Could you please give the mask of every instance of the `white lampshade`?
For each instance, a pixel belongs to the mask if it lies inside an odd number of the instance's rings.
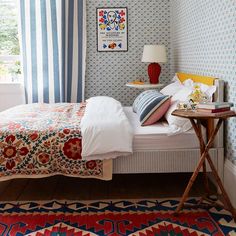
[[[142,58],[142,62],[157,62],[155,63],[164,62],[162,63],[167,62],[166,49],[164,45],[144,45],[143,55]]]

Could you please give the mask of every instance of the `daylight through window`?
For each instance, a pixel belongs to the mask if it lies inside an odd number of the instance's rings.
[[[17,4],[17,0],[0,0],[0,83],[16,82],[20,82],[21,78],[20,53],[19,41],[18,34],[18,19]]]

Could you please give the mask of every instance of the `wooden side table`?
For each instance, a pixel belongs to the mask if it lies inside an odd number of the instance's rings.
[[[209,150],[214,141],[218,131],[222,125],[223,121],[231,117],[235,117],[236,115],[235,111],[230,111],[210,114],[202,113],[195,111],[176,110],[172,112],[172,115],[184,118],[188,118],[190,121],[199,140],[200,146],[201,156],[198,163],[190,179],[179,204],[174,213],[179,213],[183,206],[188,196],[190,190],[201,168],[203,168],[204,177],[204,181],[205,189],[209,195],[209,191],[206,173],[206,160],[207,160],[212,171],[214,177],[221,191],[224,202],[223,201],[224,207],[230,211],[236,223],[236,213],[226,192],[223,185],[221,180],[213,163],[209,154]],[[201,125],[205,125],[208,130],[210,125],[212,130],[211,131],[207,143],[205,143],[203,137],[201,129]],[[216,126],[212,125],[215,119],[218,119]]]

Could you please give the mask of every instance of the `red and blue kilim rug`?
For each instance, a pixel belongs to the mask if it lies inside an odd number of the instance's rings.
[[[228,212],[220,208],[213,207],[205,208],[188,207],[177,217],[172,214],[180,201],[173,199],[166,200],[162,199],[160,200],[126,200],[82,201],[58,201],[42,202],[0,203],[0,235],[18,236],[23,235],[50,236],[86,236],[103,235],[116,236],[120,235],[145,236],[188,236],[209,235],[213,236],[230,235],[236,235],[236,225]],[[187,202],[191,205],[196,203],[197,199],[191,199]]]

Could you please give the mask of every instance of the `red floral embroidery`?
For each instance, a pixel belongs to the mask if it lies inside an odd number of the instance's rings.
[[[8,143],[14,142],[15,140],[15,136],[14,135],[10,135],[6,137],[5,141]]]
[[[70,139],[64,144],[63,151],[65,155],[66,156],[70,159],[76,160],[81,159],[81,139],[77,138],[72,138]]]
[[[29,151],[27,147],[23,147],[19,148],[19,143],[15,141],[16,139],[14,135],[10,135],[5,138],[5,140],[6,144],[3,150],[3,155],[6,160],[6,168],[9,169],[13,169],[15,166],[18,159],[19,161],[19,155],[22,156],[23,156],[27,155]],[[14,145],[14,141],[15,143]]]
[[[29,169],[33,169],[34,167],[35,166],[31,163],[29,164],[28,164],[27,168]]]
[[[49,162],[50,158],[48,154],[46,153],[40,153],[38,156],[38,158],[39,162],[43,164],[47,164]]]
[[[26,147],[22,147],[21,149],[20,147],[19,154],[23,156],[27,155],[29,151]]]
[[[65,137],[64,133],[60,133],[57,135],[61,138],[64,138]]]
[[[3,154],[5,158],[11,158],[15,156],[17,151],[16,152],[16,148],[12,146],[6,146],[8,147],[4,148]]]
[[[65,134],[69,134],[70,133],[70,129],[64,129],[63,131]]]
[[[51,145],[50,141],[46,141],[42,144],[47,148],[49,148]]]
[[[11,160],[6,163],[6,168],[11,170],[12,169],[15,167],[15,161]]]
[[[38,133],[34,133],[29,136],[29,137],[32,141],[36,141],[39,137]]]
[[[0,167],[5,170],[0,173],[0,176],[29,175],[45,175],[57,172],[63,174],[73,174],[76,176],[102,176],[103,172],[102,162],[96,161],[83,161],[81,157],[82,143],[79,125],[85,111],[86,103],[72,105],[68,104],[62,105],[52,104],[54,105],[44,104],[37,105],[35,104],[29,105],[27,109],[23,106],[18,108],[5,118],[8,119],[8,124],[4,123],[0,125],[1,130],[0,141]],[[39,123],[39,129],[35,131],[35,118],[45,118],[45,122]],[[69,116],[72,122],[71,126],[66,126]],[[58,117],[65,122],[58,123]],[[103,16],[99,16],[104,20],[106,20]]]
[[[92,160],[87,162],[86,163],[86,167],[87,169],[91,169],[91,170],[95,168],[97,165],[96,161]]]

